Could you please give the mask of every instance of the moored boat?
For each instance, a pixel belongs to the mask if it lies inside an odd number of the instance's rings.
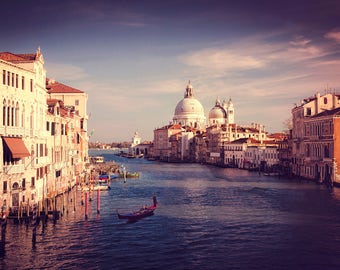
[[[98,183],[92,186],[88,186],[88,185],[81,187],[83,186],[78,186],[78,190],[84,191],[97,190],[103,191],[111,189],[110,185],[106,183],[102,182],[98,182]]]

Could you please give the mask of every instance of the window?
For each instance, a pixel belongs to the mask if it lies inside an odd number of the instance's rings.
[[[4,181],[3,184],[3,193],[7,193],[7,181]]]
[[[35,179],[33,176],[31,179],[31,187],[35,187]]]
[[[3,109],[3,126],[7,125],[6,124],[6,113],[7,109],[6,111],[6,105],[4,100]]]
[[[309,108],[306,108],[306,114],[307,116],[311,116],[311,108],[307,107]]]
[[[18,88],[18,84],[19,76],[20,75],[16,74],[16,88]]]
[[[329,144],[328,144],[324,146],[324,156],[325,158],[329,158],[330,156],[330,152],[329,148],[330,148]]]
[[[26,180],[24,177],[22,180],[22,189],[25,190],[26,188]]]
[[[55,122],[52,122],[51,125],[51,135],[55,135]]]
[[[15,74],[13,72],[12,74],[12,87],[14,87],[15,78]]]
[[[25,78],[26,77],[22,76],[22,90],[25,90]]]
[[[44,156],[43,150],[44,152],[44,148],[43,144],[40,144],[40,157],[43,156]]]
[[[3,70],[3,83],[5,86],[6,82],[6,70]]]
[[[33,92],[33,79],[30,79],[30,91]]]
[[[47,120],[46,125],[46,130],[49,131],[50,129],[50,124]]]
[[[79,106],[79,100],[75,100],[75,105],[78,106]]]
[[[10,86],[10,73],[11,72],[7,71],[7,85]]]

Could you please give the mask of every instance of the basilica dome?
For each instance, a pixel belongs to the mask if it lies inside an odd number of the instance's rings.
[[[205,127],[205,120],[204,109],[201,103],[194,97],[193,92],[193,88],[189,81],[189,84],[187,85],[184,97],[181,101],[179,101],[175,109],[175,113],[173,118],[173,122],[185,126],[190,126],[198,128],[202,128]]]
[[[227,116],[227,112],[226,110],[223,106],[225,102],[224,102],[222,106],[221,105],[219,100],[217,99],[214,107],[210,110],[209,115],[209,125],[214,125],[219,124],[221,125],[226,123]]]
[[[227,114],[224,108],[222,107],[221,106],[219,101],[217,99],[215,106],[210,110],[209,115],[209,119],[225,119],[227,116]]]

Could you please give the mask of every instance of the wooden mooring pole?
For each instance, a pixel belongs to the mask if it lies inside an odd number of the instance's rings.
[[[36,203],[34,203],[33,208],[32,225],[33,225],[32,238],[32,244],[34,248],[36,244],[36,236],[37,220],[37,207]]]
[[[100,214],[100,191],[101,190],[97,189],[97,214]]]
[[[6,235],[7,219],[6,214],[5,214],[3,209],[2,208],[1,219],[1,238],[0,249],[1,253],[4,253],[5,251],[5,243]]]
[[[85,192],[85,218],[87,221],[88,217],[88,192]]]

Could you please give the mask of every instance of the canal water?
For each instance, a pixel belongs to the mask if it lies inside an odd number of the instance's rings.
[[[331,191],[322,186],[307,182],[282,178],[265,176],[243,170],[222,168],[196,164],[159,163],[142,159],[127,159],[118,157],[107,151],[91,153],[104,156],[107,161],[113,160],[120,164],[124,164],[128,171],[137,171],[141,173],[140,179],[127,179],[126,184],[122,180],[111,182],[111,190],[101,192],[101,212],[97,214],[96,193],[89,205],[89,214],[86,220],[84,208],[81,204],[79,191],[64,198],[64,209],[62,217],[54,224],[50,220],[44,229],[40,224],[37,229],[36,246],[32,247],[32,227],[23,225],[15,225],[10,222],[7,227],[5,250],[0,257],[0,269],[195,269],[340,269],[340,188]],[[145,204],[152,204],[152,194],[156,194],[159,204],[153,216],[131,223],[117,219],[116,210],[124,211],[136,210]]]

